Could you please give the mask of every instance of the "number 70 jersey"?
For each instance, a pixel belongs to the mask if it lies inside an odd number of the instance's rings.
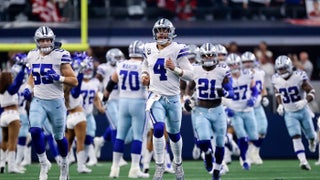
[[[187,58],[188,53],[188,49],[184,44],[180,44],[173,42],[168,46],[161,50],[157,49],[157,45],[154,41],[154,43],[145,43],[145,52],[146,58],[143,65],[143,71],[146,67],[150,77],[150,81],[149,90],[158,94],[170,96],[180,94],[180,90],[179,81],[180,79],[178,75],[174,74],[174,72],[170,70],[165,67],[166,60],[170,58],[175,64],[178,68],[184,62],[183,66],[187,67],[189,62],[190,69],[191,71],[192,67]]]

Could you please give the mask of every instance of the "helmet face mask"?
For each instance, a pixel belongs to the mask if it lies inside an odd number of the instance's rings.
[[[223,45],[219,44],[215,44],[215,46],[217,53],[217,58],[219,61],[220,62],[224,62],[226,59],[228,53],[226,49]]]
[[[201,60],[201,62],[202,66],[209,67],[213,66],[217,64],[218,64],[217,53],[216,54],[216,49],[214,45],[210,43],[204,43],[200,48],[199,52]]]
[[[46,54],[50,53],[54,48],[55,35],[51,29],[49,27],[45,26],[40,26],[35,32],[34,39],[36,43],[38,49],[42,52]]]
[[[241,60],[243,67],[243,68],[247,69],[251,69],[255,67],[256,58],[254,54],[251,52],[248,51],[244,52],[241,56]]]
[[[116,48],[111,48],[113,49],[108,50],[106,54],[106,59],[108,63],[109,63],[113,66],[114,66],[118,63],[117,62],[124,60],[125,58],[123,53],[120,49]]]
[[[236,74],[240,72],[241,66],[241,57],[240,59],[239,55],[232,53],[228,55],[226,59],[226,62],[229,67],[232,74]]]
[[[132,58],[144,58],[144,45],[142,41],[137,40],[133,42],[129,45],[128,51],[129,49],[129,57]]]
[[[293,69],[292,61],[291,60],[288,56],[282,55],[278,57],[275,62],[275,68],[277,72],[281,77],[285,79],[289,77],[292,73]]]
[[[191,64],[192,63],[201,63],[199,55],[200,51],[199,47],[193,44],[191,44],[187,46],[189,49],[189,54],[187,56]]]
[[[167,19],[163,18],[158,20],[157,20],[153,27],[152,31],[154,39],[157,41],[157,44],[164,45],[167,43],[172,41],[176,36],[175,32],[175,28],[172,23]]]

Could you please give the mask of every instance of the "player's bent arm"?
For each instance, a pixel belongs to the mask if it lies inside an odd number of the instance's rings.
[[[34,86],[34,79],[32,73],[30,73],[30,74],[27,81],[27,88],[30,88],[28,89],[33,90]]]
[[[100,113],[104,113],[105,111],[101,101],[98,95],[96,94],[94,98],[94,105]]]
[[[187,95],[192,96],[193,95],[196,84],[195,81],[190,81],[190,82],[187,87],[186,92]]]
[[[183,80],[192,81],[194,76],[193,70],[193,66],[192,66],[187,58],[188,57],[182,57],[181,59],[180,57],[179,63],[179,67],[175,67],[174,70],[174,72],[178,74]]]
[[[102,82],[104,78],[103,77],[101,74],[97,73],[95,77],[101,82]]]
[[[112,74],[111,79],[111,80],[117,83],[119,82],[117,81],[119,81],[117,72],[116,71]]]
[[[307,94],[306,98],[308,102],[310,102],[315,99],[315,90],[312,86],[308,80],[304,80],[302,86],[302,88]]]
[[[67,63],[63,64],[61,64],[61,73],[64,78],[63,83],[69,85],[73,87],[78,85],[78,81],[76,77],[75,76],[74,71],[72,69],[71,65]]]

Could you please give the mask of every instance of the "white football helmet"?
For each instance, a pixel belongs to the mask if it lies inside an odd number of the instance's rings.
[[[132,58],[142,58],[146,57],[144,55],[144,43],[141,41],[137,40],[133,42],[129,45],[128,51],[129,49],[129,57]]]
[[[248,51],[244,52],[241,56],[241,61],[244,68],[249,68],[247,69],[254,68],[255,62],[256,62],[256,58],[254,54],[252,52]]]
[[[201,61],[199,55],[200,57],[199,52],[200,54],[200,48],[197,46],[193,44],[191,44],[187,46],[189,48],[189,52],[188,56],[187,56],[189,60],[192,60],[190,61],[194,60],[198,63],[202,62]]]
[[[201,45],[199,52],[202,64],[202,66],[204,66],[208,67],[213,66],[217,64],[218,64],[217,54],[216,49],[214,45],[210,43],[203,43],[205,44]]]
[[[236,73],[240,72],[241,66],[241,60],[240,56],[234,53],[232,53],[228,55],[226,59],[226,62],[230,69],[231,73],[235,74]]]
[[[292,62],[290,58],[289,57],[284,55],[280,55],[280,57],[279,55],[275,61],[275,68],[278,74],[283,78],[287,78],[292,74],[293,68]]]
[[[37,47],[41,52],[46,53],[46,54],[51,52],[54,48],[55,35],[53,31],[47,26],[41,26],[35,31],[34,40],[36,43]],[[41,47],[40,43],[39,42],[40,39],[49,39],[51,40],[51,44],[49,46]]]
[[[163,45],[167,43],[167,42],[171,42],[176,36],[175,32],[175,28],[171,22],[171,21],[165,18],[160,18],[162,19],[157,20],[154,25],[152,31],[154,39],[156,40],[158,44]],[[168,33],[167,37],[166,37],[159,39],[158,40],[157,33],[164,31],[163,30]]]
[[[226,60],[226,56],[228,55],[227,49],[221,44],[215,44],[216,49],[218,57],[218,59],[220,62],[224,62]]]
[[[113,49],[108,50],[106,54],[106,59],[108,63],[109,63],[113,66],[114,66],[118,63],[117,62],[124,60],[125,58],[123,53],[120,49],[116,48],[111,48]]]

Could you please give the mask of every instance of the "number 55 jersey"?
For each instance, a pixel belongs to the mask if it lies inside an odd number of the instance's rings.
[[[61,49],[54,49],[50,54],[43,56],[40,53],[39,49],[34,49],[28,53],[27,58],[31,68],[31,72],[33,76],[34,82],[34,96],[43,99],[59,99],[63,98],[63,84],[60,82],[45,78],[44,76],[50,71],[54,70],[57,74],[61,75],[60,68],[61,64],[70,63],[71,61],[70,53],[68,51]]]

